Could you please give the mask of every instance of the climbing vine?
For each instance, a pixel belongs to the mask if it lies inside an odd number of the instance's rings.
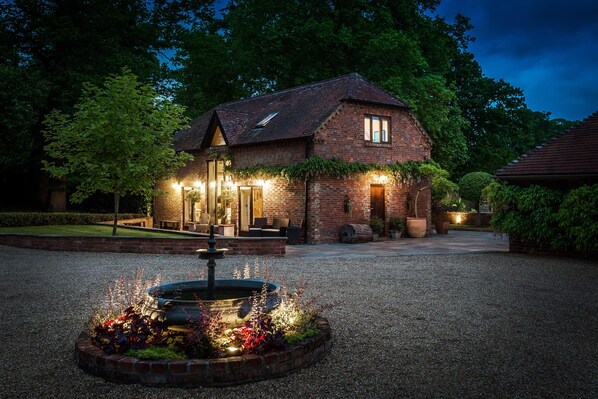
[[[428,169],[433,168],[439,170],[443,170],[433,161],[420,162],[412,161],[401,163],[397,162],[392,164],[382,165],[357,162],[349,162],[334,158],[328,159],[316,156],[293,165],[287,166],[271,166],[257,165],[245,168],[231,168],[230,172],[236,179],[267,178],[285,178],[289,180],[305,180],[321,176],[330,176],[340,178],[344,178],[351,175],[377,171],[389,174],[395,181],[404,183],[416,180],[419,181],[421,178],[430,174]]]

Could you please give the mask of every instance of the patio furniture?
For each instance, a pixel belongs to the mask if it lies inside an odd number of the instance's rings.
[[[253,225],[249,225],[249,236],[252,237],[261,237],[262,235],[262,228],[267,225],[267,218],[256,218],[254,219],[254,223]]]
[[[286,237],[287,229],[289,225],[289,218],[274,218],[272,225],[267,225],[262,228],[262,237]]]
[[[292,225],[289,222],[289,226],[287,228],[287,236],[288,240],[287,243],[291,245],[295,245],[299,243],[301,234],[301,227]]]
[[[195,231],[201,233],[207,233],[209,228],[210,217],[210,213],[201,213],[199,219],[199,220],[195,225]]]

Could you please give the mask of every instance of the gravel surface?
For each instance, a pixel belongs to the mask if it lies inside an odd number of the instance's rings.
[[[258,261],[267,265],[271,274],[282,276],[290,287],[296,287],[302,277],[309,281],[308,292],[324,303],[339,303],[323,315],[330,320],[335,343],[330,354],[321,362],[278,379],[227,388],[173,389],[109,383],[80,371],[74,363],[74,343],[94,302],[101,300],[106,282],[116,279],[122,271],[131,273],[135,266],[143,266],[147,277],[162,273],[165,281],[184,279],[191,273],[197,273],[200,263],[194,256],[51,252],[0,246],[0,295],[2,308],[0,320],[0,398],[90,398],[99,397],[138,398],[366,398],[426,397],[598,398],[598,264],[590,261],[500,253],[441,256],[382,257],[362,259],[291,259],[262,257]],[[230,277],[234,268],[255,263],[255,258],[231,256],[217,262],[216,277]]]

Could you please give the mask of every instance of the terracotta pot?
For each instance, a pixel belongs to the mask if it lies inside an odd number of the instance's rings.
[[[427,220],[424,218],[415,218],[407,217],[407,231],[409,236],[413,238],[421,238],[425,236],[427,224]]]
[[[435,225],[435,227],[437,234],[448,234],[449,226],[450,226],[450,222],[446,221],[441,221],[443,222],[437,222]]]

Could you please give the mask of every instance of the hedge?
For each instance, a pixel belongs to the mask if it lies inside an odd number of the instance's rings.
[[[51,225],[85,225],[109,221],[113,220],[115,214],[70,213],[72,212],[58,213],[30,212],[5,212],[0,214],[0,227],[13,227],[28,226]],[[146,215],[136,214],[119,214],[119,220],[143,217]]]
[[[585,255],[598,253],[598,188],[598,184],[590,186],[584,186],[568,191],[556,190],[537,185],[526,187],[513,186],[503,183],[493,182],[483,191],[493,210],[492,225],[494,229],[511,235],[529,243],[548,243],[554,251],[575,251],[581,254]]]

